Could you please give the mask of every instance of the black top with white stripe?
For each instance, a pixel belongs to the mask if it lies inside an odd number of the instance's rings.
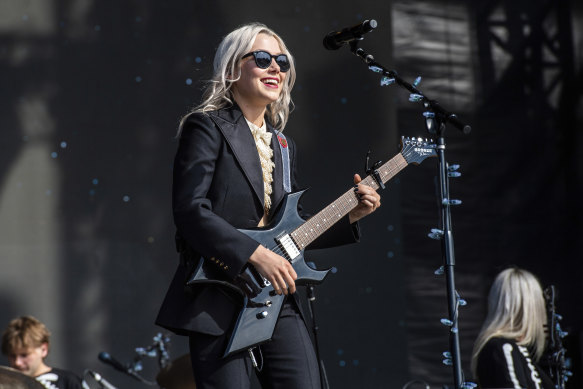
[[[506,388],[519,389],[523,388],[532,389],[553,389],[554,386],[549,376],[536,365],[527,347],[517,345],[516,341],[510,339],[500,338],[492,338],[486,344],[481,351],[478,357],[477,372],[477,378],[481,388]]]

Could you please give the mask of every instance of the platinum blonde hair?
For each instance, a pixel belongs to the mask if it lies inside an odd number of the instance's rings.
[[[539,360],[543,353],[546,339],[544,327],[547,323],[546,305],[542,289],[538,280],[533,274],[525,270],[517,268],[509,268],[498,274],[491,288],[488,299],[488,314],[475,343],[472,356],[472,372],[476,375],[478,355],[486,343],[493,337],[500,337],[513,339],[520,345],[532,347],[535,360]]]
[[[282,53],[287,55],[290,63],[290,68],[287,73],[282,90],[277,100],[267,106],[266,113],[267,118],[274,127],[281,131],[285,128],[293,103],[291,97],[291,91],[295,82],[296,75],[294,59],[280,36],[263,24],[259,23],[250,23],[240,27],[225,36],[217,48],[213,64],[213,77],[207,81],[203,95],[203,102],[192,111],[204,113],[227,107],[233,104],[232,86],[241,76],[240,68],[241,62],[241,57],[249,52],[258,34],[266,34],[276,39],[280,47]]]

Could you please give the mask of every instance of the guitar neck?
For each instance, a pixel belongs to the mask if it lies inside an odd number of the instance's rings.
[[[358,205],[358,197],[352,188],[337,199],[297,228],[291,234],[292,238],[301,250],[305,249],[308,245],[326,231]],[[383,184],[388,181],[408,165],[403,155],[400,153],[377,169]],[[375,179],[369,175],[361,181],[361,184],[367,185],[377,190],[379,186]]]

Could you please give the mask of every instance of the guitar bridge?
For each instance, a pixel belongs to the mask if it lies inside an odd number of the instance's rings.
[[[285,234],[277,239],[276,240],[284,251],[289,259],[291,261],[301,254],[297,247],[295,243],[289,234]]]

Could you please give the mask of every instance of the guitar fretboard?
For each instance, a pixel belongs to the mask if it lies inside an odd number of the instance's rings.
[[[352,188],[336,200],[297,228],[291,234],[292,238],[301,250],[305,249],[308,245],[326,231],[358,205],[358,197]],[[383,184],[388,181],[409,164],[400,152],[397,155],[377,169]],[[379,186],[374,178],[369,175],[361,181],[362,184],[367,185],[377,190]]]

